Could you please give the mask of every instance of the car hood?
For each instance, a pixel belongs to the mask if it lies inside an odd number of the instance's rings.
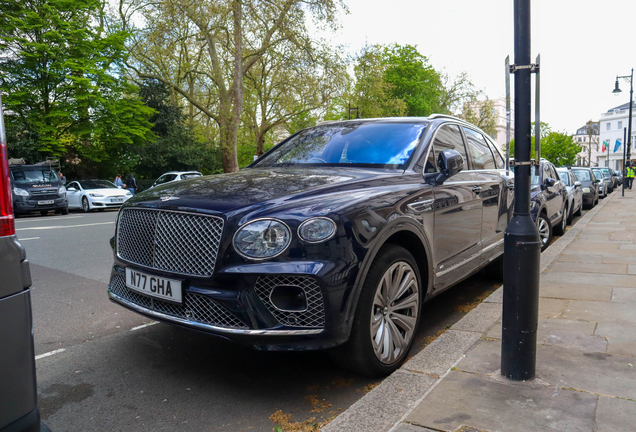
[[[247,169],[234,173],[199,177],[161,185],[136,195],[128,201],[129,205],[139,204],[166,207],[196,208],[217,213],[221,213],[240,208],[256,205],[265,205],[269,203],[327,193],[361,188],[367,186],[366,182],[376,179],[400,175],[402,171],[341,168],[274,168],[272,169]]]
[[[90,193],[99,194],[106,196],[124,196],[129,192],[125,189],[103,188],[99,188],[101,189],[88,189],[84,190],[85,193],[90,194]]]

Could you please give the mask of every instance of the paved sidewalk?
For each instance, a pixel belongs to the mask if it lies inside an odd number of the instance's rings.
[[[500,375],[502,288],[496,292],[387,379],[323,429],[328,432],[383,431],[408,432],[455,431],[491,431],[514,432],[518,431],[605,432],[636,431],[636,191],[626,191],[623,198],[619,189],[590,211],[542,254],[537,357],[537,376],[534,380],[520,383],[509,381]]]

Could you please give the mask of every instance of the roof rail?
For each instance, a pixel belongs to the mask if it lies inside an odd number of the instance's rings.
[[[444,114],[435,113],[428,116],[429,119],[446,118],[455,120],[460,121],[466,123],[466,121],[460,118],[453,116],[445,114]]]

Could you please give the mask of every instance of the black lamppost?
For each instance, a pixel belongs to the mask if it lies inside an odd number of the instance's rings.
[[[623,177],[626,173],[626,162],[631,159],[631,150],[632,128],[632,118],[633,96],[633,69],[632,67],[630,76],[616,76],[615,88],[612,93],[616,95],[620,94],[622,92],[619,86],[619,78],[629,82],[630,86],[629,118],[628,121],[628,131],[626,147],[626,156],[623,162]],[[623,179],[622,192],[622,196],[624,196],[625,185],[625,181]],[[608,167],[609,165],[609,151],[608,153]]]
[[[359,107],[351,107],[351,105],[349,102],[348,107],[348,112],[349,120],[351,120],[351,113],[352,111],[356,111],[356,119],[360,119]]]

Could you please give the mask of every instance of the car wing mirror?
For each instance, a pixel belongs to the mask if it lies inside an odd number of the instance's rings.
[[[545,186],[547,187],[551,187],[555,185],[556,184],[556,180],[552,178],[546,178],[544,182]]]
[[[66,190],[72,192],[76,192],[77,190],[77,189],[73,187],[70,187]]]
[[[438,165],[440,172],[435,180],[437,184],[442,183],[447,179],[462,171],[464,167],[464,159],[456,150],[442,150],[438,157]]]
[[[579,181],[576,181],[574,184],[575,188],[580,188],[582,185],[583,184]]]

